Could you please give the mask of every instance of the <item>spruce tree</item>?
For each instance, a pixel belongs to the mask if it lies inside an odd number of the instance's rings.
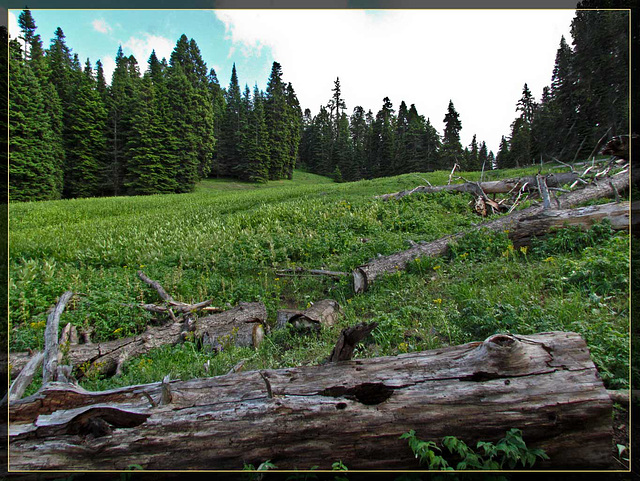
[[[350,119],[351,142],[353,151],[354,178],[351,180],[358,180],[364,177],[366,157],[366,139],[368,128],[365,111],[361,106],[356,106]]]
[[[107,146],[108,160],[106,172],[108,189],[112,195],[121,195],[123,191],[123,186],[127,172],[127,159],[125,155],[125,149],[131,133],[133,112],[130,106],[134,104],[137,93],[138,85],[140,80],[137,75],[137,65],[129,66],[132,61],[132,57],[124,57],[121,45],[117,52],[115,60],[116,65],[112,78],[107,105],[108,109],[108,142]]]
[[[256,84],[254,88],[252,102],[248,105],[246,127],[245,135],[243,137],[243,152],[245,168],[238,174],[239,178],[252,182],[265,183],[268,179],[268,138],[264,114],[264,99]],[[249,99],[248,93],[245,93],[245,98]]]
[[[269,179],[274,180],[281,179],[286,177],[290,155],[289,142],[290,129],[287,124],[288,118],[288,111],[285,87],[282,78],[282,68],[278,62],[273,62],[270,76],[268,80],[266,92],[265,115],[265,119],[269,136],[270,157],[269,174]]]
[[[421,166],[420,171],[426,172],[436,170],[441,164],[441,158],[442,142],[439,134],[430,122],[430,119],[426,119],[422,143]]]
[[[32,44],[33,38],[35,36],[36,24],[34,19],[28,9],[24,9],[21,13],[18,18],[18,24],[22,34],[21,38],[24,42],[25,46],[24,53],[24,57],[27,61],[30,57],[30,48]]]
[[[462,127],[459,115],[456,111],[452,101],[450,100],[447,113],[444,118],[445,125],[441,157],[442,163],[441,167],[447,169],[451,169],[455,163],[459,163],[462,155],[462,147],[460,141],[460,131]]]
[[[226,102],[223,90],[220,86],[215,70],[211,69],[208,76],[208,84],[210,92],[213,110],[214,126],[213,135],[217,140],[212,153],[212,169],[210,174],[216,176],[220,176],[220,169],[218,157],[222,126],[225,121]]]
[[[73,71],[73,95],[68,112],[65,141],[66,159],[64,173],[64,197],[86,197],[102,195],[104,191],[104,169],[102,156],[106,149],[106,140],[105,136],[107,116],[106,108],[98,91],[89,59],[83,72]]]
[[[292,84],[288,83],[285,90],[287,110],[286,111],[287,141],[288,155],[284,173],[286,178],[291,180],[293,176],[293,169],[295,168],[298,157],[299,146],[302,130],[302,111],[298,100],[294,90]]]
[[[509,145],[507,139],[503,136],[502,136],[497,156],[496,157],[496,166],[501,169],[505,168],[509,168],[513,166],[509,154]]]
[[[61,195],[58,178],[60,166],[53,147],[54,137],[39,81],[29,67],[25,65],[21,49],[18,43],[12,40],[9,45],[9,100],[9,194],[11,201],[28,201],[58,199]]]
[[[241,149],[243,132],[242,128],[244,124],[241,94],[235,64],[234,62],[229,86],[226,92],[226,96],[224,122],[221,127],[218,151],[218,163],[217,167],[219,176],[231,176],[236,175],[237,171],[242,169],[241,163],[242,159]]]

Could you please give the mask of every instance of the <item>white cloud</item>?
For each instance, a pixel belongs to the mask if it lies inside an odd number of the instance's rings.
[[[109,84],[111,83],[111,79],[116,66],[115,59],[110,55],[105,55],[101,60],[102,65],[106,82]]]
[[[12,12],[8,12],[8,29],[9,35],[11,39],[17,39],[21,34],[21,32],[18,23],[17,16]],[[24,48],[24,41],[18,40],[23,48]]]
[[[567,10],[405,10],[379,11],[348,10],[219,10],[214,13],[224,24],[235,49],[247,57],[265,47],[271,48],[274,59],[282,65],[284,80],[292,82],[303,108],[310,108],[314,113],[329,100],[334,80],[339,77],[349,113],[358,104],[377,113],[385,96],[390,98],[396,110],[403,99],[408,105],[415,102],[418,112],[429,118],[441,134],[444,127],[443,120],[450,98],[459,113],[463,128],[461,135],[463,144],[469,144],[474,133],[496,153],[501,135],[508,134],[510,124],[516,116],[515,108],[525,81],[537,100],[550,81],[556,51],[563,33],[570,43],[570,23],[575,11]]]
[[[93,28],[97,31],[105,34],[109,33],[113,30],[112,28],[105,20],[101,19],[95,19],[92,23]]]
[[[126,42],[122,43],[124,55],[133,54],[139,64],[141,72],[145,71],[147,63],[152,51],[155,50],[156,56],[161,60],[164,56],[168,60],[176,43],[167,38],[160,36],[144,33],[143,38],[131,36]]]

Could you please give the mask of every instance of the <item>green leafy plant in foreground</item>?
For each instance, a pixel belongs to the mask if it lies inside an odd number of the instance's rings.
[[[443,437],[442,444],[457,463],[455,469],[460,470],[473,469],[486,470],[514,469],[519,463],[524,467],[533,467],[538,457],[545,460],[550,459],[542,449],[532,449],[527,447],[523,439],[521,430],[513,428],[508,431],[505,437],[495,443],[479,441],[475,448],[483,452],[477,452],[465,443],[454,436]],[[417,438],[414,429],[406,433],[399,438],[408,440],[409,446],[421,464],[426,464],[430,470],[450,470],[454,469],[446,459],[440,453],[444,452],[434,441],[424,441]]]

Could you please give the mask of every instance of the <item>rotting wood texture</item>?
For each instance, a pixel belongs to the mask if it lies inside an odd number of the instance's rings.
[[[612,404],[581,337],[574,333],[554,332],[526,336],[496,335],[482,342],[390,357],[346,361],[310,367],[242,372],[206,379],[167,382],[164,388],[170,392],[170,403],[162,405],[162,383],[141,385],[94,393],[52,382],[45,390],[10,405],[10,470],[124,469],[134,463],[146,469],[168,470],[191,469],[241,469],[245,463],[257,465],[268,459],[281,469],[308,469],[315,465],[327,470],[338,458],[351,469],[417,469],[414,453],[399,437],[413,428],[421,439],[438,441],[450,434],[473,445],[479,440],[496,442],[510,428],[520,428],[529,447],[544,449],[551,458],[535,467],[559,469],[609,468],[612,437],[611,416]]]
[[[374,259],[366,264],[356,267],[352,273],[354,290],[357,294],[364,292],[375,280],[380,275],[405,269],[408,263],[419,257],[443,255],[451,242],[463,236],[465,232],[455,233],[430,242],[417,244],[407,250]],[[594,183],[583,188],[558,197],[556,202],[558,209],[567,209],[593,199],[613,196],[614,192],[624,190],[629,187],[630,177],[629,172],[622,172],[613,176]],[[475,229],[502,230],[513,231],[520,220],[539,214],[545,209],[540,205],[534,205],[525,209],[505,215],[490,221],[477,224]],[[635,179],[640,178],[640,171],[633,170],[631,175]]]
[[[207,338],[211,344],[217,342],[221,345],[226,342],[242,346],[251,346],[259,343],[264,336],[260,330],[267,317],[266,307],[261,303],[240,303],[237,307],[223,312],[200,318],[193,322],[189,321],[171,323],[161,326],[148,328],[145,332],[139,335],[100,343],[80,344],[70,345],[66,358],[68,363],[74,367],[74,374],[79,380],[87,372],[108,376],[116,374],[126,360],[147,353],[152,349],[165,345],[171,345],[183,341],[186,331],[193,331],[195,339]],[[31,358],[28,353],[10,353],[11,375],[16,376]]]

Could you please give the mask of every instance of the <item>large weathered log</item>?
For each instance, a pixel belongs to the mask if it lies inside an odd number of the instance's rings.
[[[395,199],[399,199],[408,195],[416,193],[432,193],[445,191],[452,192],[462,192],[471,193],[475,195],[488,194],[507,193],[518,190],[524,187],[525,190],[532,190],[537,188],[537,181],[536,176],[528,176],[516,179],[508,179],[496,181],[477,182],[467,182],[460,184],[454,184],[438,186],[419,186],[413,189],[395,193],[381,195],[376,197],[384,200]],[[545,176],[547,187],[559,187],[566,184],[570,184],[580,177],[578,173],[569,172],[567,173],[549,174]]]
[[[421,439],[439,441],[448,434],[474,445],[479,440],[496,442],[508,428],[521,428],[527,446],[544,449],[551,459],[538,465],[542,468],[590,469],[610,467],[612,434],[611,419],[612,403],[589,356],[587,346],[577,334],[553,332],[527,336],[495,335],[483,342],[397,356],[331,363],[320,366],[236,373],[212,378],[169,382],[170,404],[161,405],[162,385],[158,383],[95,393],[51,384],[44,391],[10,405],[10,470],[123,469],[134,463],[146,469],[170,470],[189,469],[240,469],[244,463],[257,465],[268,459],[282,469],[329,468],[338,458],[351,469],[417,469],[415,457],[400,435],[413,429]]]
[[[70,345],[66,360],[75,368],[75,375],[79,380],[89,371],[108,376],[116,373],[126,359],[148,353],[152,349],[165,345],[175,344],[183,340],[186,323],[172,323],[162,326],[149,328],[140,335],[100,343]],[[190,328],[198,338],[207,333],[212,337],[228,336],[228,341],[244,346],[252,346],[255,335],[259,338],[264,333],[254,332],[257,322],[264,323],[266,319],[266,309],[262,303],[242,303],[237,307],[221,313],[198,319]],[[17,375],[28,361],[28,353],[11,353],[10,358],[12,375]]]
[[[354,269],[352,273],[354,285],[354,292],[359,293],[364,292],[377,277],[383,274],[397,271],[405,268],[408,263],[420,257],[441,255],[445,253],[449,243],[463,236],[466,233],[455,233],[431,242],[418,244],[407,250],[375,259]],[[582,189],[570,192],[558,198],[558,208],[569,208],[584,202],[602,197],[614,196],[614,191],[620,191],[628,188],[630,179],[629,172],[623,172],[589,185]],[[475,229],[502,230],[514,230],[521,219],[535,215],[543,211],[543,205],[534,205],[487,222],[477,224]],[[633,171],[632,175],[636,178],[640,178],[640,172]]]
[[[267,312],[264,303],[241,303],[233,309],[201,318],[196,321],[194,331],[197,338],[203,339],[205,343],[215,347],[230,344],[247,347],[253,346],[257,348],[264,335],[263,326],[267,318]]]
[[[509,237],[516,248],[530,243],[531,237],[542,236],[555,228],[573,226],[587,229],[597,222],[607,219],[611,222],[611,227],[615,230],[628,230],[630,226],[630,213],[637,214],[640,209],[640,203],[636,202],[632,203],[630,211],[629,202],[619,202],[573,209],[555,210],[545,210],[537,214],[520,219],[513,229],[509,233]],[[633,221],[638,222],[637,216],[633,216]]]

